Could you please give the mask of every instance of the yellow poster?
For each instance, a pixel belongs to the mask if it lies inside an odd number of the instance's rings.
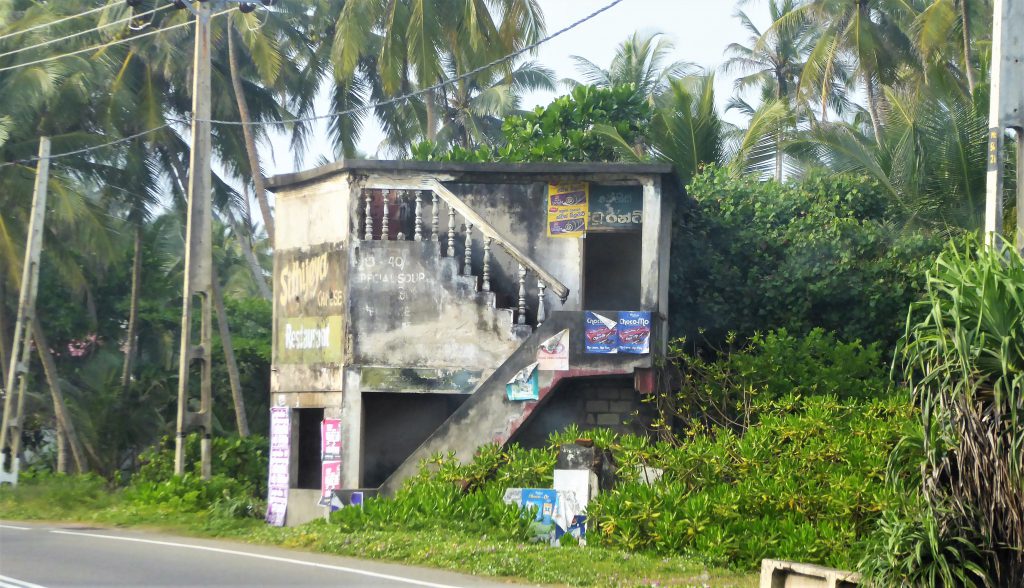
[[[577,238],[585,236],[589,219],[589,184],[585,182],[562,184],[549,184],[548,209],[547,227],[549,237],[573,237]]]

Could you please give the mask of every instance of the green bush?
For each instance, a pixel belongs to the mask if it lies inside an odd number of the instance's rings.
[[[245,438],[235,437],[216,437],[212,439],[212,470],[215,476],[222,476],[237,483],[237,488],[256,499],[266,496],[268,457],[268,441],[265,437],[253,435]],[[174,464],[175,446],[173,437],[165,436],[157,446],[142,453],[140,457],[141,467],[132,479],[132,485],[148,483],[157,485],[168,482],[177,482],[174,475]],[[200,474],[200,436],[194,433],[185,438],[187,473],[197,479]]]
[[[881,341],[885,350],[899,337],[909,304],[925,290],[924,276],[942,245],[938,237],[900,225],[898,212],[876,182],[852,175],[813,175],[792,185],[734,176],[728,170],[711,167],[698,174],[687,188],[694,205],[677,212],[672,255],[672,329],[694,342],[702,331],[713,346],[722,344],[728,332],[736,332],[742,340],[759,331],[783,328],[799,336],[817,327],[838,334],[843,340]]]

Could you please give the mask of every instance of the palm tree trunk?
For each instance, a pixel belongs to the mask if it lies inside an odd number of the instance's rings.
[[[874,80],[869,71],[864,73],[866,91],[872,127],[876,142],[880,147],[882,144],[882,131],[876,91]]]
[[[248,225],[244,225],[235,218],[233,212],[228,208],[226,212],[227,217],[233,229],[235,236],[239,243],[260,294],[266,300],[271,300],[272,296],[264,274],[252,248],[252,244],[250,241],[250,234],[248,230]],[[248,199],[248,189],[243,185],[243,196]]]
[[[69,473],[67,459],[67,442],[64,430],[59,421],[58,420],[56,430],[56,439],[57,455],[56,472],[59,473],[65,474]]]
[[[973,96],[975,92],[976,82],[975,75],[972,67],[973,59],[973,54],[970,37],[970,8],[968,0],[960,0],[960,4],[962,25],[962,36],[965,71],[967,77],[970,94]]]
[[[433,142],[436,138],[436,111],[434,101],[434,89],[425,93],[426,121],[426,136],[427,140]]]
[[[212,290],[214,306],[217,314],[217,321],[230,383],[238,433],[242,437],[247,437],[249,433],[244,401],[241,389],[239,372],[234,352],[219,280],[215,270],[212,282]]]
[[[259,204],[265,228],[272,247],[275,233],[273,217],[266,194],[264,179],[259,161],[255,140],[250,123],[251,119],[239,71],[235,50],[233,28],[230,19],[226,20],[227,28],[229,67],[231,80],[237,103],[247,153],[256,197]]]
[[[32,324],[32,336],[40,359],[43,366],[45,377],[49,386],[54,406],[54,410],[58,425],[63,431],[71,450],[78,474],[88,472],[88,466],[83,449],[66,406],[59,382],[57,370],[38,317],[33,317]]]
[[[127,330],[127,340],[121,380],[122,393],[128,387],[133,373],[133,368],[136,345],[138,309],[140,295],[142,254],[142,228],[141,223],[136,223],[134,230],[133,264],[131,280],[130,306]]]

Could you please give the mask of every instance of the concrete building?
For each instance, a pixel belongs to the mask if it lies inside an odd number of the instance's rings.
[[[393,490],[416,471],[420,460],[451,451],[467,461],[481,444],[516,441],[533,446],[570,423],[644,431],[642,393],[653,388],[653,360],[665,347],[672,209],[682,192],[668,164],[477,164],[348,160],[305,172],[275,177],[277,231],[274,267],[274,330],[271,405],[288,418],[287,461],[287,524],[307,520],[323,486],[321,422],[340,419],[340,487]]]

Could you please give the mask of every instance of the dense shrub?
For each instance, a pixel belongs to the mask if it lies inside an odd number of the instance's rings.
[[[212,470],[214,474],[228,478],[237,483],[239,488],[255,497],[265,497],[266,490],[268,459],[268,440],[264,437],[254,435],[245,438],[235,437],[216,437],[212,439]],[[158,445],[143,453],[140,457],[141,465],[136,475],[132,479],[132,484],[149,483],[163,483],[174,479],[174,464],[175,446],[173,437],[165,436]],[[200,436],[194,433],[186,436],[186,473],[198,478],[200,474]]]
[[[894,206],[875,182],[861,177],[845,175],[813,175],[795,184],[782,184],[732,175],[729,171],[711,167],[696,176],[687,188],[694,205],[677,213],[672,255],[672,329],[694,342],[700,332],[714,345],[719,345],[730,331],[745,339],[758,331],[782,328],[801,336],[816,327],[835,332],[844,340],[881,341],[885,350],[900,336],[908,305],[924,291],[924,275],[942,245],[938,238],[900,225]]]

